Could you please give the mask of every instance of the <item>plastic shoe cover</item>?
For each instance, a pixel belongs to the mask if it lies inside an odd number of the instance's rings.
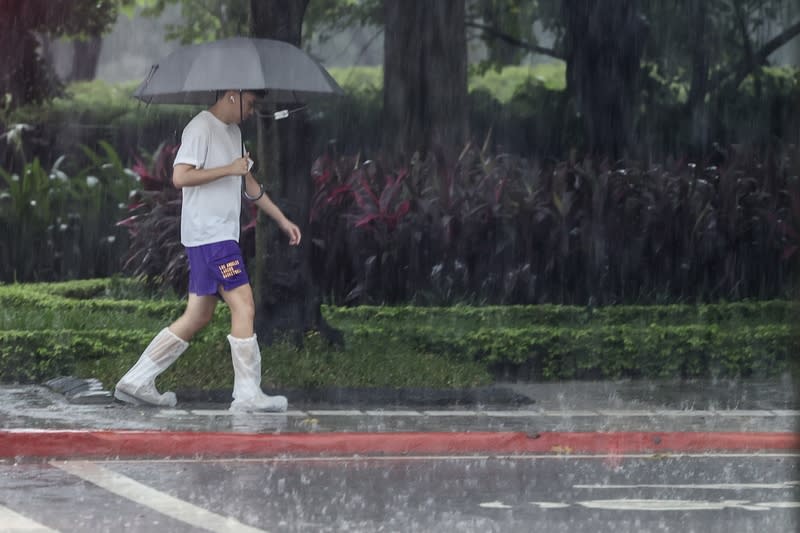
[[[263,393],[260,385],[261,381],[261,356],[256,336],[242,339],[229,335],[228,339],[230,344],[234,374],[233,401],[230,408],[233,411],[252,411],[283,412],[287,410],[288,400],[283,396],[269,396]]]
[[[274,396],[270,396],[262,393],[260,397],[256,397],[245,400],[234,400],[230,407],[230,411],[235,412],[286,412],[288,405],[288,401],[286,397],[278,395]]]
[[[138,387],[129,383],[119,382],[115,388],[114,397],[123,402],[135,405],[140,405],[163,406],[174,407],[177,403],[176,395],[170,391],[160,394],[153,383],[148,383]]]
[[[172,333],[168,328],[164,328],[151,342],[142,354],[137,362],[119,381],[116,386],[114,395],[117,400],[136,405],[175,406],[177,401],[174,393],[168,392],[160,395],[154,384],[156,377],[169,367],[187,348],[189,344]]]

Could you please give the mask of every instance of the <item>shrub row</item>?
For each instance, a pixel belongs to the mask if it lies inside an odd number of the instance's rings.
[[[386,334],[399,337],[418,349],[449,357],[484,362],[495,373],[531,380],[631,378],[691,378],[767,376],[776,375],[789,369],[792,358],[796,358],[797,343],[790,326],[784,324],[734,328],[711,325],[694,325],[684,326],[652,324],[646,327],[621,325],[609,325],[589,327],[559,327],[533,326],[513,328],[484,327],[464,332],[434,326],[409,328],[375,328],[368,326],[352,329],[349,334],[373,338],[378,343]]]
[[[333,322],[350,326],[367,322],[384,327],[399,324],[416,327],[433,324],[439,329],[451,329],[461,322],[482,327],[564,326],[579,327],[591,325],[635,325],[648,327],[652,325],[683,325],[692,324],[711,325],[723,322],[745,322],[749,324],[795,323],[800,317],[800,303],[782,300],[767,301],[752,301],[697,305],[637,305],[594,307],[586,307],[544,304],[539,305],[483,306],[420,307],[415,306],[377,307],[372,306],[344,307],[325,306],[324,312]]]
[[[376,385],[389,386],[432,385],[426,373],[402,360],[410,351],[452,369],[462,366],[482,368],[495,379],[517,379],[527,381],[546,381],[567,379],[674,378],[715,378],[768,377],[795,370],[798,362],[797,337],[790,325],[781,324],[738,328],[722,328],[718,326],[603,326],[584,328],[530,326],[526,328],[479,328],[462,335],[437,327],[383,327],[366,325],[345,331],[349,348],[337,353],[317,344],[315,354],[283,345],[264,350],[270,374],[282,386]],[[112,383],[130,366],[153,335],[155,330],[13,330],[0,333],[0,382],[37,382],[83,369],[93,376]],[[195,355],[181,360],[182,374],[173,379],[184,387],[217,388],[230,384],[229,360],[224,342],[225,327],[221,324],[193,343]],[[337,375],[336,381],[330,382],[308,374],[318,372],[316,358],[326,359],[329,367],[334,361],[356,371],[352,376]],[[378,365],[358,349],[377,347],[391,355]],[[306,370],[296,375],[274,366],[276,360],[292,361]],[[463,386],[476,383],[474,379],[469,382],[441,383],[435,385]],[[392,353],[393,347],[405,345],[401,353]],[[369,370],[365,365],[375,365],[367,380],[365,374]]]
[[[312,333],[302,349],[283,344],[264,349],[265,384],[283,387],[359,386],[399,387],[404,386],[459,387],[479,385],[500,379],[528,380],[650,378],[767,377],[798,369],[798,339],[795,328],[798,304],[777,301],[695,306],[609,307],[590,310],[563,306],[538,306],[423,308],[360,307],[351,309],[326,307],[322,311],[331,324],[344,330],[347,347],[337,352]],[[38,382],[61,374],[74,373],[112,384],[134,361],[155,332],[179,312],[182,303],[170,297],[162,300],[117,300],[111,297],[113,283],[103,279],[74,283],[0,286],[2,329],[0,335],[0,382]],[[180,388],[229,388],[232,378],[225,336],[229,316],[222,306],[214,322],[193,341],[192,351],[164,376],[164,385]],[[116,291],[131,292],[134,286],[117,283]]]

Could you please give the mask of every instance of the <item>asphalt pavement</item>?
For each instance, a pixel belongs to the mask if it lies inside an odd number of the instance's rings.
[[[514,453],[579,451],[593,453],[699,452],[705,450],[747,451],[800,449],[800,396],[793,380],[788,377],[767,381],[623,381],[504,384],[469,390],[426,390],[333,389],[310,391],[277,391],[290,397],[289,411],[281,414],[228,412],[229,391],[178,391],[179,404],[174,408],[135,407],[116,402],[98,381],[63,378],[40,385],[0,386],[0,457],[118,456],[159,455],[260,456],[293,453],[363,454],[416,452],[433,453]],[[136,440],[148,443],[145,450]],[[163,447],[153,445],[160,438]]]
[[[227,409],[231,391],[178,391],[178,406],[169,409],[135,407],[115,402],[99,382],[64,378],[41,385],[0,385],[0,531],[51,532],[85,531],[350,532],[403,531],[518,532],[795,532],[800,525],[800,399],[793,381],[788,378],[765,381],[643,381],[506,384],[471,390],[373,389],[279,390],[290,398],[289,411],[283,414],[231,413]]]

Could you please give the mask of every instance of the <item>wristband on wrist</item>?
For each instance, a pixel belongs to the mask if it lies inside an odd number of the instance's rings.
[[[252,196],[247,192],[246,188],[243,183],[242,191],[245,198],[250,201],[256,201],[264,195],[265,191],[263,184],[259,184],[259,192],[256,196]]]

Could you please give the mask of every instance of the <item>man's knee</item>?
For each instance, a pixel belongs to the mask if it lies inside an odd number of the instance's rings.
[[[195,330],[201,329],[210,323],[213,317],[213,309],[210,310],[206,309],[187,309],[183,317],[188,321]]]
[[[253,300],[243,299],[241,300],[237,300],[234,304],[230,306],[231,314],[237,318],[236,319],[253,321],[255,316],[255,306]]]
[[[250,314],[255,315],[255,307],[252,289],[249,284],[245,284],[228,291],[223,292],[223,298],[226,302],[233,313],[244,315]]]

